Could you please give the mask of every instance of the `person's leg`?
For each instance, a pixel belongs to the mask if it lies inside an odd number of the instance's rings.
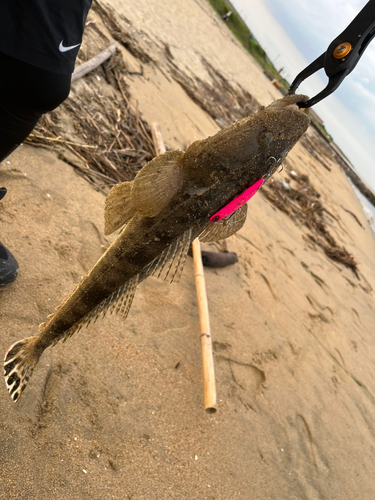
[[[0,53],[0,163],[8,156],[23,142],[33,129],[43,113],[53,110],[68,97],[70,89],[71,75],[62,75],[49,72],[35,67],[8,56]],[[18,265],[12,254],[0,242],[0,289],[17,279]],[[6,195],[6,188],[0,188],[0,200]]]
[[[46,71],[0,53],[0,163],[21,144],[30,133],[43,113],[53,110],[68,97],[70,89],[71,75],[62,75]]]

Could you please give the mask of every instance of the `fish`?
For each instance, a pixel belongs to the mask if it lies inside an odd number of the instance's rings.
[[[246,200],[275,173],[288,153],[306,131],[311,122],[305,110],[296,103],[308,100],[306,95],[289,95],[272,103],[255,114],[236,122],[213,136],[193,143],[185,150],[168,151],[147,163],[131,182],[123,182],[112,187],[105,201],[105,235],[120,230],[116,238],[93,267],[72,292],[39,327],[39,334],[16,342],[9,347],[4,357],[4,374],[7,389],[13,401],[18,401],[29,381],[34,369],[45,349],[69,338],[83,327],[113,311],[125,319],[130,309],[137,285],[151,275],[172,282],[179,280],[191,242],[196,238],[206,242],[221,240],[237,232],[246,221],[247,207]]]

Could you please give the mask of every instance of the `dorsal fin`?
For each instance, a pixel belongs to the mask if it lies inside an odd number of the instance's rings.
[[[181,174],[183,151],[171,151],[163,154],[155,158],[143,167],[134,179],[131,194],[133,205],[140,214],[147,217],[154,217],[164,209],[181,187],[183,178]]]
[[[114,186],[109,193],[106,199],[104,216],[105,220],[105,228],[104,232],[107,236],[120,228],[130,220],[134,216],[135,210],[131,198],[131,194],[132,182],[124,182]]]
[[[234,234],[242,228],[246,220],[247,212],[247,204],[244,204],[237,210],[228,216],[222,218],[219,222],[215,223],[210,223],[207,227],[201,234],[198,239],[203,242],[213,242],[227,238]]]
[[[93,322],[94,324],[101,315],[104,318],[107,313],[112,313],[121,314],[124,320],[125,320],[130,310],[135,293],[139,280],[139,275],[137,274],[118,288],[118,289],[100,303],[87,314],[80,321],[64,332],[60,336],[56,338],[52,346],[61,340],[64,342],[68,339],[75,333],[81,330],[83,326],[88,327]]]

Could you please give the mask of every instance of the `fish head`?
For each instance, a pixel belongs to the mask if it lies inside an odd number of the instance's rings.
[[[266,179],[275,171],[290,150],[308,128],[310,121],[305,109],[299,108],[297,103],[308,100],[308,96],[298,95],[291,95],[275,101],[267,107],[262,109],[257,113],[241,120],[222,130],[212,137],[194,143],[185,151],[183,173],[185,182],[190,180],[198,186],[209,187],[218,182],[228,183],[235,178],[243,180],[244,184],[250,185],[262,178]]]
[[[310,119],[307,113],[308,109],[299,107],[297,103],[306,101],[310,98],[304,95],[289,95],[275,101],[260,112],[256,123],[264,129],[257,135],[257,142],[259,146],[258,154],[260,158],[258,165],[261,170],[260,174],[262,178],[266,180],[274,173],[290,151],[306,131],[310,123]]]

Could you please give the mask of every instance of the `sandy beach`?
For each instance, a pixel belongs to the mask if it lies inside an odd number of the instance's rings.
[[[375,240],[358,201],[334,154],[315,131],[311,128],[287,157],[283,171],[274,175],[274,184],[250,200],[248,219],[241,231],[227,240],[226,249],[237,253],[239,263],[220,269],[205,268],[215,362],[218,405],[216,415],[204,413],[198,312],[192,259],[188,257],[180,283],[171,285],[150,277],[139,286],[127,321],[111,315],[45,352],[19,403],[11,402],[4,384],[0,390],[0,499],[39,500],[166,500],[170,499],[261,500],[362,500],[374,498],[375,424]],[[147,123],[158,122],[168,149],[176,149],[216,133],[236,111],[236,96],[246,96],[253,110],[282,96],[205,0],[137,0],[107,0],[99,5],[110,7],[123,36],[120,51],[128,69],[124,77],[134,106]],[[0,294],[0,345],[2,353],[15,341],[38,333],[38,327],[72,290],[114,239],[104,236],[104,195],[61,158],[61,149],[36,147],[24,144],[0,166],[0,185],[8,188],[8,194],[0,203],[1,240],[15,255],[20,265],[19,280]],[[116,32],[105,20],[95,1],[82,48],[84,60],[115,41]],[[229,115],[215,115],[219,101],[201,90],[217,87],[219,81],[234,99]],[[72,98],[95,85],[106,96],[102,73],[93,73],[73,85]],[[301,199],[290,197],[293,192],[311,193],[319,210],[312,223],[305,216]],[[223,251],[224,244],[203,245],[204,250]],[[324,239],[316,223],[324,224]]]

